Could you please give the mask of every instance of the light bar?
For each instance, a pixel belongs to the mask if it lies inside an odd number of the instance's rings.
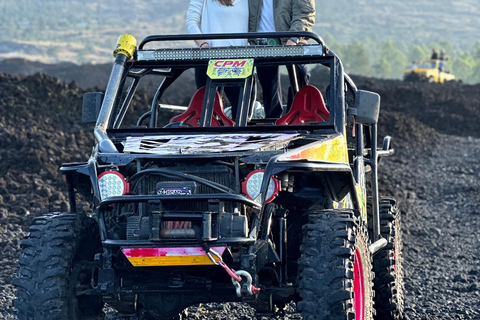
[[[249,58],[289,57],[312,56],[323,56],[323,46],[319,45],[299,45],[297,46],[258,46],[236,47],[219,47],[209,48],[169,49],[145,50],[141,50],[137,52],[137,61],[154,61],[177,60],[199,60],[222,59]]]

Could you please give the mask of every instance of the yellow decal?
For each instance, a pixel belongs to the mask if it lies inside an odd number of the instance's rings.
[[[348,151],[345,137],[340,137],[321,144],[314,145],[295,153],[290,156],[290,159],[295,160],[322,160],[326,161],[348,163]]]
[[[366,207],[365,190],[360,185],[356,185],[356,190],[358,197],[359,205],[361,213],[361,216],[364,221],[367,221],[367,211]]]
[[[214,264],[209,258],[203,248],[199,247],[173,247],[169,248],[123,248],[122,251],[129,261],[136,267],[161,266],[199,265],[212,265]],[[217,251],[220,255],[224,253],[225,247],[212,247],[211,249]]]
[[[197,265],[213,265],[213,263],[206,255],[199,256],[167,256],[135,257],[127,257],[134,267],[160,266],[174,266]]]
[[[210,60],[207,71],[207,75],[212,79],[242,79],[246,78],[252,74],[254,59],[222,59],[220,60]]]

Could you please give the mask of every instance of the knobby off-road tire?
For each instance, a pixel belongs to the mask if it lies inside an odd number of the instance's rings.
[[[374,266],[375,278],[374,282],[375,296],[375,303],[377,314],[375,319],[382,320],[398,320],[403,318],[404,302],[404,290],[402,260],[402,252],[403,248],[401,226],[401,214],[396,205],[396,201],[391,198],[381,198],[379,202],[380,224],[380,230],[381,234],[388,242],[387,246],[374,256]],[[368,211],[369,230],[373,235],[373,228],[371,204]]]
[[[367,228],[354,211],[350,210],[327,210],[308,213],[309,221],[303,228],[303,242],[300,249],[302,255],[299,260],[300,276],[299,287],[301,300],[298,304],[298,308],[301,312],[303,319],[310,320],[320,320],[324,319],[335,320],[372,320],[374,311],[373,304],[373,279],[371,255],[368,249],[369,243]]]
[[[13,280],[13,284],[17,286],[16,299],[14,303],[18,313],[18,319],[22,320],[29,319],[67,320],[103,319],[104,315],[102,309],[104,304],[100,296],[87,295],[78,293],[79,287],[83,290],[91,288],[91,274],[94,267],[93,262],[95,253],[99,252],[101,246],[97,224],[94,220],[82,215],[70,213],[52,213],[37,218],[32,225],[26,238],[22,240],[18,276]]]

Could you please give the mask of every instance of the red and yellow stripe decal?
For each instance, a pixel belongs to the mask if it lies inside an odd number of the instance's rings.
[[[213,265],[213,262],[209,259],[202,247],[175,247],[173,248],[124,248],[121,250],[134,267],[163,266],[175,266],[198,265]],[[212,249],[222,255],[225,250],[225,247],[212,247]]]
[[[325,141],[325,142],[309,146],[300,150],[295,150],[292,152],[287,152],[284,156],[280,157],[280,160],[316,160],[333,162],[348,163],[348,150],[345,136],[341,136],[330,140]]]

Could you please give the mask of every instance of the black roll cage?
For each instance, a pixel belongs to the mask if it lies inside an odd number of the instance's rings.
[[[208,50],[212,51],[227,50],[231,48],[184,48],[180,49],[170,48],[165,48],[149,50],[145,48],[154,43],[163,43],[171,41],[203,39],[248,39],[253,40],[261,38],[286,38],[295,37],[309,39],[315,43],[313,45],[322,47],[321,54],[289,57],[255,57],[255,66],[270,65],[286,65],[289,70],[289,76],[294,93],[299,90],[293,65],[300,64],[318,63],[330,68],[330,79],[331,91],[337,94],[331,97],[331,120],[328,125],[333,125],[335,132],[343,132],[346,114],[346,108],[344,100],[346,87],[355,92],[357,90],[354,83],[344,72],[340,59],[329,49],[318,35],[310,32],[279,32],[277,33],[249,33],[227,34],[205,34],[155,35],[147,37],[141,41],[130,62],[125,63],[125,68],[121,78],[120,87],[123,87],[126,78],[129,77],[133,79],[121,106],[119,106],[120,99],[116,96],[113,109],[118,111],[115,118],[109,119],[107,128],[109,132],[119,128],[141,79],[145,75],[157,75],[165,77],[157,89],[149,111],[145,113],[139,121],[140,122],[150,116],[150,122],[148,127],[157,131],[164,131],[156,126],[160,106],[159,100],[167,88],[187,69],[201,66],[205,66],[207,59],[188,60],[184,59],[172,60],[157,60],[147,61],[138,58],[146,52],[167,52],[176,50],[196,52]],[[216,87],[228,84],[230,80],[223,82],[218,80],[212,81],[208,78],[207,89],[205,96],[203,112],[199,127],[209,127],[213,106],[213,98]],[[236,118],[236,127],[243,127],[247,125],[247,113],[246,108],[238,108]],[[255,87],[251,78],[245,80],[242,103],[245,98],[250,98]],[[277,47],[279,46],[250,45],[245,48],[252,50],[259,48]],[[316,125],[301,125],[304,130],[308,126],[314,131],[316,126],[325,129],[325,124]],[[248,58],[248,53],[243,57]],[[232,47],[237,49],[243,47]]]

